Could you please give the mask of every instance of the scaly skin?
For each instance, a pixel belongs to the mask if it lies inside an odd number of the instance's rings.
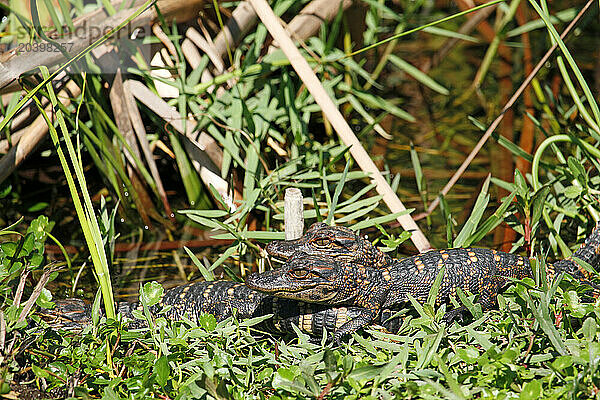
[[[294,332],[292,325],[298,326],[301,331],[314,336],[321,337],[324,329],[331,333],[362,313],[360,307],[334,307],[278,298],[254,291],[243,284],[227,281],[217,281],[213,282],[199,282],[176,287],[166,291],[159,305],[150,307],[154,314],[164,306],[171,305],[170,309],[160,316],[174,320],[181,320],[184,316],[196,321],[203,312],[213,314],[219,322],[235,315],[241,319],[245,319],[273,314],[273,318],[267,320],[257,326],[259,329],[282,334]],[[80,330],[91,323],[91,306],[82,300],[73,298],[57,301],[54,310],[41,310],[42,316],[51,327],[69,330]],[[130,320],[129,327],[136,328],[145,326],[145,321],[136,319],[131,311],[143,309],[140,303],[120,302],[117,310]],[[395,312],[383,310],[376,320],[389,332],[397,332],[400,326],[400,318],[391,318]]]
[[[374,320],[382,308],[396,308],[409,300],[408,293],[421,302],[425,302],[439,272],[444,268],[444,272],[436,301],[439,305],[455,294],[458,288],[479,295],[479,302],[486,311],[495,305],[498,292],[511,278],[521,279],[532,275],[529,260],[521,256],[488,249],[460,249],[434,250],[400,260],[394,260],[384,266],[378,264],[374,268],[346,261],[344,257],[328,257],[298,252],[288,259],[282,268],[248,276],[246,283],[250,288],[278,297],[337,306],[342,305],[362,307],[363,311],[357,318],[348,322],[335,332],[336,341]],[[564,272],[593,287],[595,298],[600,292],[600,287],[590,282],[591,274],[574,262],[573,256],[595,266],[599,264],[600,240],[600,230],[598,226],[572,256],[548,266],[548,277]],[[456,312],[450,312],[449,317],[455,316]]]

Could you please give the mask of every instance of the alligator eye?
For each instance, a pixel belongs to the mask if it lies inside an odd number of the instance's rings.
[[[299,269],[291,271],[291,275],[292,274],[294,278],[298,278],[299,279],[305,278],[309,275],[309,271],[305,269]]]
[[[329,246],[331,242],[329,239],[323,238],[318,238],[313,241],[314,244],[319,247],[327,247]]]

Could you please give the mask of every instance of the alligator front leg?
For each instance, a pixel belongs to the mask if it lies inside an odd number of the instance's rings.
[[[345,323],[334,332],[334,337],[335,343],[339,345],[343,337],[353,333],[372,322],[377,318],[379,309],[370,309],[364,308],[358,316],[349,321]]]

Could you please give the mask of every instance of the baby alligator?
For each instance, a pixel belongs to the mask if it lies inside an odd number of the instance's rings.
[[[320,221],[311,225],[304,235],[298,239],[289,241],[272,241],[266,247],[266,251],[271,257],[284,262],[297,252],[302,252],[309,255],[330,257],[340,261],[371,268],[386,267],[395,261],[389,256],[378,249],[369,241],[348,228],[339,226],[330,226]]]
[[[325,239],[303,238],[296,242],[299,251],[293,254],[281,268],[249,276],[245,282],[250,288],[278,297],[337,306],[342,305],[357,306],[363,309],[361,314],[338,329],[333,337],[337,340],[374,320],[382,308],[396,307],[408,301],[409,294],[422,303],[426,300],[439,272],[444,268],[437,300],[439,304],[456,294],[458,288],[479,295],[479,302],[485,311],[494,306],[498,292],[511,278],[521,279],[532,275],[529,260],[521,256],[488,249],[466,248],[435,250],[400,260],[389,259],[387,263],[378,263],[373,267],[366,265],[360,256],[350,254],[345,248],[366,246],[360,242],[366,240],[356,236],[350,247],[349,240],[335,246],[336,255],[327,257],[302,251],[311,246],[325,244]],[[592,274],[574,262],[574,257],[594,266],[599,263],[600,241],[600,228],[596,227],[573,256],[549,265],[547,269],[549,278],[561,272],[566,272],[576,279],[591,286],[594,290],[594,297],[598,297],[600,287],[590,282]],[[339,232],[326,239],[330,249],[334,248],[332,244],[338,237],[347,235],[346,229],[318,227],[312,226],[305,236],[318,236],[315,231]],[[449,311],[449,320],[460,313],[461,309]],[[282,244],[270,245],[271,252],[277,246],[281,248]],[[375,259],[384,260],[383,256],[375,255]],[[374,249],[369,249],[371,258]]]
[[[172,306],[161,316],[173,320],[180,320],[186,316],[195,322],[203,312],[213,314],[218,322],[235,315],[241,319],[245,319],[273,314],[273,317],[262,322],[256,328],[279,334],[294,333],[292,325],[296,325],[303,332],[318,337],[322,336],[324,329],[331,333],[360,315],[363,310],[359,307],[333,307],[279,298],[253,291],[243,284],[229,281],[217,281],[213,282],[198,282],[176,287],[166,291],[159,304],[151,307],[151,311],[156,315],[163,306]],[[79,330],[91,323],[91,306],[82,300],[74,298],[56,301],[55,309],[41,311],[42,316],[51,327],[72,330]],[[139,328],[146,325],[145,320],[136,319],[131,311],[142,309],[141,303],[119,302],[118,311],[129,320],[129,328]],[[397,332],[400,326],[400,319],[390,310],[383,310],[376,319],[377,323],[390,332]]]

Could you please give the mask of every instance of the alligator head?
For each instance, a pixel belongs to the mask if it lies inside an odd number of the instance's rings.
[[[285,262],[295,253],[300,252],[312,256],[324,256],[347,263],[373,268],[381,268],[389,265],[392,260],[389,256],[377,248],[369,241],[347,227],[332,226],[319,222],[312,225],[300,239],[289,241],[272,241],[267,245],[266,250],[270,256]]]
[[[379,274],[380,269],[366,268],[342,262],[338,259],[325,256],[297,252],[293,254],[281,268],[250,275],[246,280],[246,285],[252,289],[278,297],[316,303],[322,303],[330,305],[349,304],[363,305],[355,301],[358,295],[370,291],[365,287],[377,281],[372,276]]]

